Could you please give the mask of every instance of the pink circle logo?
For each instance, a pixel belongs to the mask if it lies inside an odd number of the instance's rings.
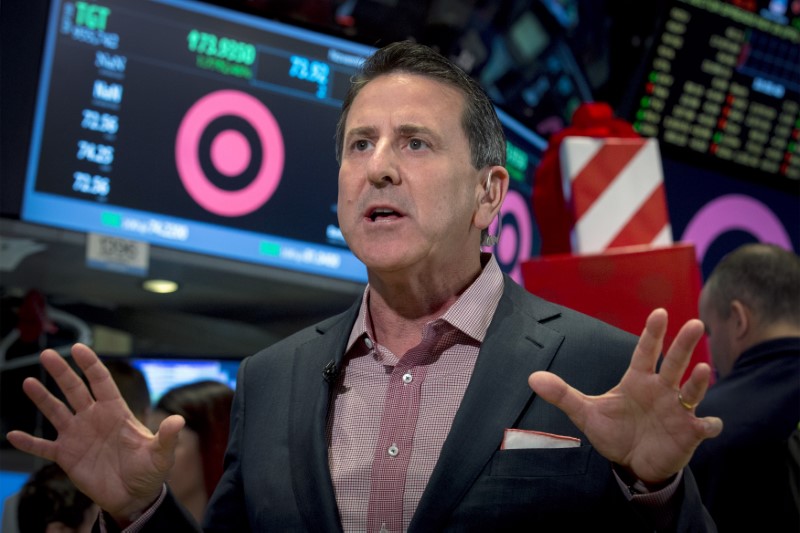
[[[281,179],[285,157],[283,138],[278,123],[272,114],[259,100],[248,94],[234,90],[221,90],[206,95],[193,104],[184,117],[178,129],[175,146],[176,164],[179,176],[187,192],[201,207],[217,215],[231,217],[249,214],[265,204],[275,192]],[[251,183],[240,189],[232,191],[220,189],[209,181],[202,168],[198,154],[200,140],[204,131],[211,122],[223,116],[237,116],[247,121],[256,132],[264,154],[261,165]],[[210,158],[213,165],[223,175],[232,179],[243,172],[250,164],[252,149],[246,137],[236,130],[226,128],[212,140]]]
[[[691,242],[695,245],[697,261],[702,263],[706,252],[716,238],[728,231],[737,230],[748,232],[761,242],[775,244],[791,251],[792,247],[791,239],[777,216],[764,204],[752,197],[745,195],[730,194],[718,197],[705,205],[696,213],[687,226],[682,236],[681,241]]]
[[[498,244],[495,245],[495,252],[499,263],[505,265],[514,265],[508,275],[518,283],[522,283],[521,262],[530,259],[532,248],[533,225],[528,208],[528,203],[519,192],[510,189],[501,207],[500,217],[512,216],[517,224],[513,225],[506,224],[501,226]],[[498,222],[495,218],[489,228],[490,233],[494,235],[497,231]]]

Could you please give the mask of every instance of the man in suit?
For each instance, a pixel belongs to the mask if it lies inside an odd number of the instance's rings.
[[[702,290],[699,301],[699,314],[706,326],[711,356],[720,378],[710,389],[698,413],[722,418],[725,428],[719,437],[701,444],[691,462],[703,500],[721,531],[763,530],[800,531],[800,511],[790,465],[790,437],[800,421],[800,256],[772,244],[757,243],[741,246],[724,257],[711,273]]]
[[[494,257],[479,250],[508,190],[504,135],[491,103],[479,86],[456,66],[427,47],[406,42],[385,46],[367,61],[345,99],[337,133],[337,152],[340,163],[338,213],[341,229],[352,251],[367,265],[369,282],[362,297],[346,312],[296,334],[243,361],[237,383],[225,473],[209,505],[203,528],[214,531],[498,531],[524,528],[601,529],[633,531],[713,529],[686,466],[696,445],[722,430],[719,419],[694,417],[708,385],[711,367],[699,364],[682,386],[680,381],[703,326],[697,319],[686,323],[656,372],[668,318],[662,309],[652,312],[640,340],[593,319],[534,297],[502,274]],[[91,350],[78,344],[72,354],[91,381],[94,399],[54,352],[43,351],[42,362],[66,393],[74,414],[33,379],[23,383],[27,394],[60,431],[56,443],[12,431],[7,438],[19,449],[58,460],[76,481],[104,509],[105,527],[192,528],[164,485],[182,418],[166,418],[154,436],[134,422]]]

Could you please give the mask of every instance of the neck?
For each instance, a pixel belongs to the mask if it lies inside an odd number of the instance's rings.
[[[755,330],[753,335],[749,337],[746,345],[742,348],[742,352],[758,344],[779,338],[796,337],[800,337],[800,327],[793,324],[781,322],[765,325]]]
[[[440,270],[434,275],[425,274],[412,276],[382,275],[370,272],[370,291],[369,310],[376,340],[399,356],[421,342],[423,325],[441,316],[453,305],[458,298],[480,275],[481,269],[480,258],[471,265],[456,265]]]

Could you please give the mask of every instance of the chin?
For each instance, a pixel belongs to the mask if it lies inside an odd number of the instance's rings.
[[[408,263],[414,260],[418,255],[409,243],[409,239],[385,233],[381,235],[362,235],[352,240],[346,240],[352,252],[364,263],[368,266],[389,265],[397,263]]]
[[[407,247],[401,247],[373,246],[355,255],[367,266],[369,270],[376,272],[393,272],[401,270],[418,262],[416,256],[412,255]]]
[[[399,271],[408,266],[412,263],[405,257],[394,258],[387,255],[379,255],[375,256],[370,256],[361,260],[371,272],[383,272],[387,273]]]

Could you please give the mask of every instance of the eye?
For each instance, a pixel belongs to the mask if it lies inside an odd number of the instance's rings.
[[[420,139],[414,138],[409,141],[408,145],[411,150],[420,150],[427,147],[428,145],[426,142]]]
[[[352,145],[354,150],[357,151],[362,151],[367,150],[370,144],[369,141],[368,141],[364,139],[360,139],[355,141],[354,141]]]

